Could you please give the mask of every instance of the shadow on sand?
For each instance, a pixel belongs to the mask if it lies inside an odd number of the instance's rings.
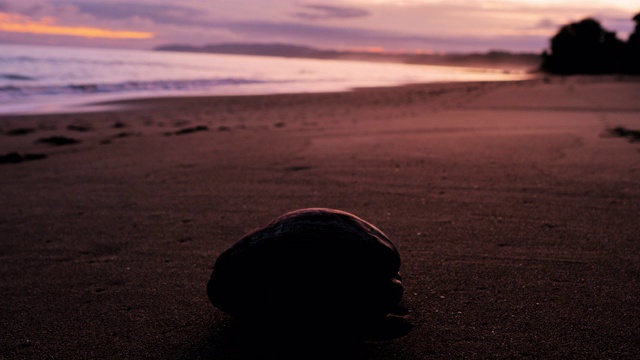
[[[209,327],[209,334],[184,352],[179,358],[186,359],[365,359],[373,352],[379,355],[388,352],[390,357],[398,350],[390,342],[411,332],[412,325],[403,317],[391,315],[376,323],[367,324],[358,330],[348,330],[339,323],[331,328],[312,328],[308,326],[282,323],[260,324],[243,322],[234,318],[228,318]]]

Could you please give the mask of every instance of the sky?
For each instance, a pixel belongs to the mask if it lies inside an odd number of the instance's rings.
[[[562,25],[589,17],[595,18],[608,30],[616,32],[621,39],[626,40],[634,25],[631,18],[640,11],[640,0],[382,0],[221,0],[209,1],[179,0],[0,0],[0,44],[31,44],[151,49],[164,44],[188,44],[197,46],[222,43],[285,43],[326,49],[424,53],[481,52],[496,50],[519,52],[540,52],[548,47],[550,39]]]

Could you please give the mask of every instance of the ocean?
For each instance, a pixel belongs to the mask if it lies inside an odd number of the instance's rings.
[[[135,50],[13,45],[0,44],[0,114],[48,113],[82,109],[80,105],[109,100],[146,97],[203,95],[236,95],[343,91],[359,87],[390,86],[417,83],[467,81],[502,81],[519,80],[529,76],[522,73],[506,73],[495,70],[356,61],[289,58]]]

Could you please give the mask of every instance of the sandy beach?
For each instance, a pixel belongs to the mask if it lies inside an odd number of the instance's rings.
[[[264,358],[425,359],[510,359],[515,358],[640,359],[640,141],[640,82],[638,77],[551,77],[515,82],[433,84],[365,89],[344,93],[154,99],[117,102],[115,111],[0,117],[0,359],[225,359]],[[325,207],[348,211],[370,222],[386,233],[401,254],[406,314],[397,320],[410,329],[399,334],[368,338],[346,347],[323,342],[297,346],[291,339],[275,337],[266,342],[209,303],[205,290],[216,257],[249,231],[286,212],[305,207]]]

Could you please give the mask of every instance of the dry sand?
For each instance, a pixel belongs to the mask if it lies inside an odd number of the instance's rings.
[[[418,85],[385,89],[365,89],[349,93],[141,100],[122,103],[127,109],[102,113],[0,117],[0,227],[0,359],[230,359],[281,355],[285,349],[302,359],[325,353],[326,358],[386,359],[534,358],[640,359],[640,145],[605,132],[614,127],[640,131],[640,80],[636,78],[575,78],[539,79],[521,82]],[[291,339],[277,337],[266,342],[209,304],[205,289],[216,256],[248,231],[285,212],[302,207],[331,207],[354,213],[382,229],[400,250],[409,332],[398,338],[370,338],[346,348],[313,342],[293,348]],[[70,137],[79,143],[54,145]]]

